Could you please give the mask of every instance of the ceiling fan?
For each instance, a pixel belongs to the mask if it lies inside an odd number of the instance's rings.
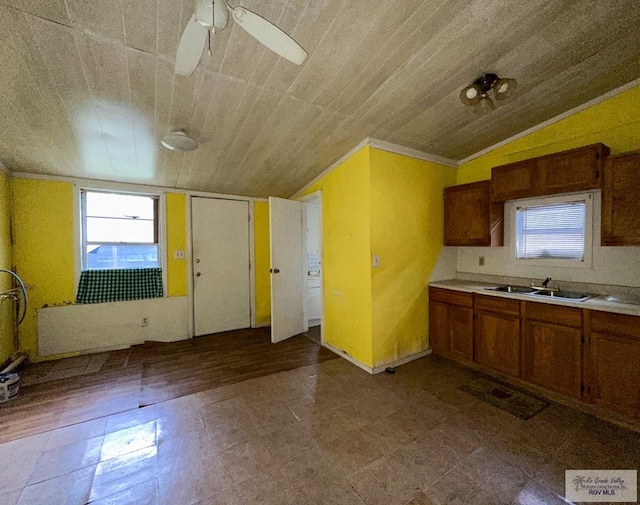
[[[228,26],[230,14],[235,22],[266,47],[281,56],[294,63],[299,65],[303,63],[307,56],[307,52],[294,40],[279,28],[255,13],[243,7],[231,7],[226,0],[202,0],[187,25],[182,35],[178,48],[176,57],[175,72],[180,75],[191,75],[197,66],[205,46],[209,45],[210,55],[211,34],[221,31]]]

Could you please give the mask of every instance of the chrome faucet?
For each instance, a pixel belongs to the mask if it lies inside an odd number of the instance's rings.
[[[537,289],[535,290],[554,292],[560,291],[560,288],[555,286],[549,286],[550,281],[552,280],[551,277],[547,277],[541,284],[540,286],[536,286],[534,281],[532,281],[531,286],[532,289]]]

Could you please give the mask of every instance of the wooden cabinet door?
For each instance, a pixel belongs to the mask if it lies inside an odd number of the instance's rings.
[[[476,363],[515,377],[520,377],[520,317],[484,311],[478,311],[475,330],[475,359]]]
[[[606,160],[604,168],[604,185],[602,195],[602,245],[640,245],[640,188],[638,184],[640,177],[640,151],[626,155],[613,157]]]
[[[582,329],[557,325],[559,324],[527,320],[524,324],[524,379],[536,384],[557,392],[575,398],[581,398],[582,373],[581,357],[582,351]]]
[[[459,306],[451,305],[449,308],[449,318],[450,344],[449,348],[451,355],[464,360],[473,361],[473,309]]]
[[[536,194],[535,182],[536,178],[536,159],[522,161],[492,168],[492,198],[494,202],[504,202],[508,200],[530,197]]]
[[[640,418],[640,339],[606,333],[592,332],[590,342],[590,363],[591,375],[590,384],[592,397],[597,404],[630,417]]]
[[[449,352],[450,333],[449,328],[449,305],[440,301],[429,300],[429,344],[437,353],[446,354]]]
[[[537,159],[537,194],[546,195],[588,190],[601,188],[604,157],[609,154],[609,149],[600,143],[555,154],[541,157]]]
[[[500,246],[503,242],[503,217],[504,209],[503,205],[490,203],[490,180],[474,183],[444,188],[444,210],[445,246]]]

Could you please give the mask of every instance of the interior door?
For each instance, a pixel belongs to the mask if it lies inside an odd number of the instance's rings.
[[[194,314],[195,336],[197,336],[250,327],[251,323],[251,314],[249,218],[249,202],[206,198],[192,197],[193,284]]]
[[[306,277],[303,265],[306,245],[303,218],[303,204],[300,202],[270,197],[270,237],[271,259],[271,332],[272,342],[276,343],[301,333],[305,330],[304,297],[306,288],[305,283]]]

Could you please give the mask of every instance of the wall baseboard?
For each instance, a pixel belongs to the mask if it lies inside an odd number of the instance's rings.
[[[325,342],[323,346],[330,350],[341,357],[370,374],[374,375],[383,372],[388,368],[394,368],[429,355],[432,353],[432,349],[428,349],[412,355],[408,356],[396,361],[375,367],[371,367],[361,362],[340,349]]]
[[[374,367],[373,370],[373,374],[377,374],[384,371],[388,368],[394,368],[400,366],[429,355],[432,353],[432,349],[427,349],[427,350],[414,354],[393,362],[386,364]]]
[[[323,346],[325,347],[346,360],[365,371],[370,374],[373,374],[373,368],[366,365],[355,358],[351,356],[344,351],[325,342],[324,341]]]

